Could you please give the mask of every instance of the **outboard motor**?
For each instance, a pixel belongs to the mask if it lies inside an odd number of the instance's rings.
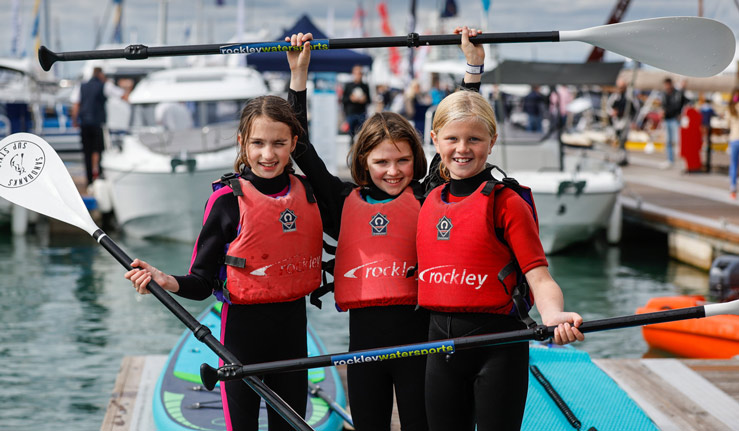
[[[716,258],[713,262],[709,272],[709,294],[717,301],[729,301],[739,299],[739,256],[733,255],[723,255]]]

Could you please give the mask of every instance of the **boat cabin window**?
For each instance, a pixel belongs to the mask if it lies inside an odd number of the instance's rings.
[[[140,127],[162,127],[169,130],[179,130],[189,128],[197,128],[222,123],[238,121],[241,109],[247,100],[228,100],[226,101],[168,102],[137,104],[132,104],[131,126],[135,128]]]

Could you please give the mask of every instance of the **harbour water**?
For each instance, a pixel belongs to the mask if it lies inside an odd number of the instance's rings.
[[[40,230],[19,238],[0,232],[0,387],[0,430],[96,430],[100,427],[121,360],[126,355],[166,354],[185,328],[152,296],[138,296],[122,275],[125,269],[84,233],[50,235]],[[678,293],[707,293],[708,273],[668,260],[665,237],[626,226],[624,241],[617,247],[596,242],[550,257],[550,270],[565,292],[567,309],[580,312],[586,320],[631,314],[651,297]],[[638,327],[590,334],[586,341],[575,345],[595,358],[630,358],[660,354],[648,351]],[[186,273],[192,249],[188,244],[139,240],[112,235],[129,255],[143,258],[168,273]],[[337,313],[328,294],[322,310],[309,306],[309,319],[321,336],[329,352],[345,351],[348,346],[348,317],[346,313]],[[193,315],[202,310],[206,303],[178,299]]]

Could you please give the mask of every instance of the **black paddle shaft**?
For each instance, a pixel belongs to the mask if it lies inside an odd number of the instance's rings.
[[[138,60],[153,57],[161,57],[195,55],[207,55],[224,54],[220,49],[226,46],[239,44],[209,44],[151,47],[145,45],[137,44],[118,49],[78,51],[55,53],[44,46],[40,47],[38,54],[39,62],[43,70],[48,71],[56,61],[75,61],[99,59],[125,58],[131,60]],[[414,47],[438,45],[457,45],[461,43],[461,35],[420,35],[416,33],[410,33],[404,36],[329,39],[327,49],[349,49],[395,47]],[[558,31],[542,31],[534,32],[481,33],[470,40],[477,44],[543,42],[558,42],[560,38]]]
[[[152,280],[147,287],[151,293],[191,331],[197,339],[205,344],[226,363],[233,364],[240,364],[237,358],[212,335],[210,329],[198,321],[161,287]],[[311,431],[314,429],[308,425],[303,418],[299,415],[261,380],[254,376],[246,376],[241,379],[248,385],[269,405],[296,430],[305,431]],[[132,259],[108,236],[102,230],[98,230],[91,235],[122,265],[129,270],[133,269],[131,265]]]
[[[219,380],[237,380],[248,375],[257,375],[278,372],[284,372],[337,365],[337,358],[355,357],[362,358],[378,355],[378,349],[368,349],[338,354],[332,354],[246,365],[229,365],[216,369],[206,364],[201,364],[201,378],[205,387],[211,390]],[[705,317],[705,310],[703,305],[689,308],[675,309],[641,314],[622,316],[583,322],[578,328],[582,333],[593,332],[639,326],[695,318]],[[497,333],[471,336],[442,340],[437,340],[433,343],[443,343],[453,346],[452,351],[508,343],[534,340],[541,341],[553,337],[556,326],[548,326],[540,325],[533,328]],[[420,344],[389,347],[380,350],[397,349],[401,351],[407,351],[426,347]],[[445,353],[445,350],[437,350],[432,354]],[[365,361],[356,361],[352,363],[361,363]]]

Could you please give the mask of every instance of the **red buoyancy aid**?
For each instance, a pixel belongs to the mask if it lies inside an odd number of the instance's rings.
[[[408,272],[417,265],[416,248],[416,226],[421,205],[409,187],[396,198],[386,203],[368,203],[361,197],[359,189],[354,189],[346,198],[342,212],[341,226],[337,246],[334,276],[334,295],[337,305],[343,310],[372,306],[399,305],[417,305],[417,282],[415,277],[407,277]]]
[[[287,195],[274,198],[262,194],[247,180],[239,178],[241,193],[236,192],[240,211],[240,230],[235,240],[230,243],[225,262],[227,266],[227,278],[225,288],[228,292],[228,299],[234,304],[253,304],[283,302],[295,300],[308,294],[320,285],[322,246],[323,239],[321,218],[317,203],[307,201],[305,185],[296,177],[290,174],[290,188]]]
[[[475,192],[460,202],[448,204],[442,200],[442,190],[449,185],[439,186],[430,192],[420,212],[417,230],[419,305],[432,310],[448,312],[485,312],[510,315],[515,307],[512,298],[513,291],[520,281],[516,271],[507,271],[515,257],[509,247],[497,237],[494,226],[495,192],[506,186],[502,183],[484,182]],[[529,204],[533,206],[533,199]]]

